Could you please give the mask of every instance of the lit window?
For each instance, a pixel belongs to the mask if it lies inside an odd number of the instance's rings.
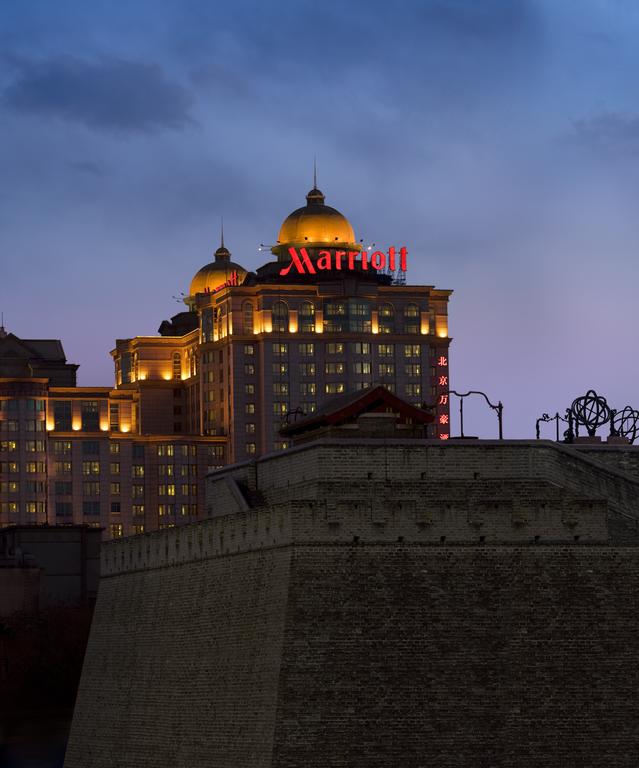
[[[181,356],[179,352],[174,352],[172,358],[172,378],[175,380],[181,380]]]
[[[246,444],[246,453],[250,455],[254,455],[256,452],[256,444],[252,442]]]
[[[342,382],[333,382],[325,384],[325,390],[326,394],[339,394],[345,392],[345,384]]]
[[[274,358],[275,357],[279,357],[288,355],[288,343],[281,343],[273,343],[272,348]]]
[[[244,328],[243,329],[245,334],[252,334],[254,330],[254,316],[253,305],[249,302],[244,302],[242,309],[243,324]]]
[[[405,372],[406,376],[412,377],[421,376],[421,366],[418,364],[410,364],[405,366]]]
[[[298,317],[299,329],[301,333],[311,333],[315,332],[315,308],[313,304],[309,302],[304,302],[300,304],[298,311]]]
[[[378,353],[380,357],[394,357],[394,344],[378,344]]]
[[[410,344],[408,345],[404,345],[404,353],[405,357],[409,358],[414,357],[420,357],[420,345]]]
[[[119,538],[123,536],[123,524],[119,523],[112,523],[110,527],[111,533],[111,538]]]
[[[288,307],[284,302],[278,301],[273,304],[272,309],[272,332],[288,332]]]
[[[353,370],[355,374],[360,375],[366,375],[371,374],[371,362],[354,362],[353,365]]]
[[[370,347],[370,343],[366,342],[356,342],[352,344],[352,349],[354,354],[358,354],[366,355],[370,354],[371,349]]]
[[[326,353],[330,355],[340,354],[340,355],[344,353],[344,343],[327,343],[326,346]]]
[[[394,376],[395,372],[395,368],[394,364],[390,363],[382,363],[384,364],[379,364],[378,369],[380,378],[381,377]]]

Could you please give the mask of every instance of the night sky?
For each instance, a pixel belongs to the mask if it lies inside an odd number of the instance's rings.
[[[591,386],[603,392],[614,406],[639,405],[637,343],[639,139],[639,4],[634,0],[464,0],[280,2],[145,1],[6,0],[0,6],[0,303],[7,329],[25,338],[61,337],[70,361],[80,363],[79,383],[109,385],[113,380],[110,352],[116,338],[155,333],[161,320],[181,310],[174,299],[217,248],[221,215],[232,258],[252,270],[265,261],[257,246],[275,241],[280,224],[311,188],[313,156],[317,154],[318,184],[331,204],[350,218],[358,237],[382,246],[408,246],[410,282],[455,289],[451,302],[451,384],[456,390],[481,389],[505,404],[505,436],[533,437],[535,419],[544,411],[562,409]],[[479,403],[467,406],[467,432],[489,437],[497,432]]]

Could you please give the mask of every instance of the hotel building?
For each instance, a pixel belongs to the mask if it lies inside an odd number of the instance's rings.
[[[412,404],[428,408],[436,418],[429,428],[432,439],[449,438],[448,301],[451,291],[405,284],[404,274],[374,268],[347,218],[326,203],[323,194],[314,186],[303,206],[286,217],[272,250],[273,259],[253,272],[234,262],[224,243],[191,281],[186,310],[161,324],[158,335],[117,340],[114,351],[115,387],[76,387],[76,366],[67,364],[59,341],[26,341],[0,331],[0,525],[19,523],[87,523],[104,526],[107,537],[135,534],[204,517],[204,474],[213,468],[288,447],[280,427],[313,412],[325,398],[381,384]],[[291,257],[305,249],[305,269],[294,268]]]

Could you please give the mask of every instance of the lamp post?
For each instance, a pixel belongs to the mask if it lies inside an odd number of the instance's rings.
[[[492,410],[496,411],[498,420],[499,439],[503,441],[503,404],[499,400],[497,404],[493,404],[485,393],[480,391],[471,391],[464,393],[460,393],[450,390],[449,394],[458,396],[460,400],[460,437],[464,439],[463,414],[463,407],[464,399],[472,395],[479,395],[483,397],[488,405]]]

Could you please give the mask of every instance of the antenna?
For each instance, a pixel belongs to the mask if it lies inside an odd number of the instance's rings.
[[[314,155],[313,172],[313,179],[314,189],[317,189],[317,176],[316,159],[316,155]]]
[[[224,232],[223,219],[223,215],[221,218],[221,246],[223,249],[224,245]]]

